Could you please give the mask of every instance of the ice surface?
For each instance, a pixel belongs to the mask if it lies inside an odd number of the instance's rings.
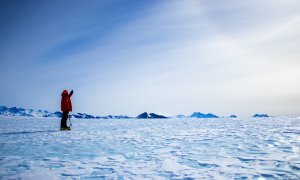
[[[300,179],[300,120],[296,118],[280,118],[244,119],[165,119],[161,120],[149,119],[134,119],[82,120],[73,120],[72,131],[59,131],[60,119],[32,119],[1,117],[0,122],[0,179],[108,179],[187,179],[191,178],[202,179],[241,179],[245,178],[256,179]]]

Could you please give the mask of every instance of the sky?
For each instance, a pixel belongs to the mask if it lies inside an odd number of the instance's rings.
[[[279,115],[296,116],[300,114],[300,0],[253,0],[249,1],[233,0],[223,1],[201,0],[93,0],[85,1],[73,0],[29,1],[15,0],[1,0],[0,5],[0,70],[1,76],[0,105],[55,111],[59,111],[62,90],[75,90],[72,99],[74,112],[83,112],[96,115],[126,115],[135,116],[146,111],[167,115],[190,114],[194,112],[211,113],[221,116],[235,114],[239,116],[250,116],[256,113],[266,113],[270,115]]]

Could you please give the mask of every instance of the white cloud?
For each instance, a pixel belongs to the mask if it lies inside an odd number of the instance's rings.
[[[294,29],[299,28],[297,18],[294,12],[287,14],[279,20],[265,17],[268,21],[256,25],[253,20],[248,24],[237,28],[244,33],[231,34],[222,31],[222,27],[217,26],[206,17],[204,7],[199,3],[192,4],[181,2],[175,2],[167,1],[167,3],[150,10],[145,15],[121,28],[113,42],[117,42],[115,47],[113,43],[111,48],[116,50],[116,56],[108,54],[107,58],[111,57],[122,66],[114,68],[108,67],[113,72],[107,72],[112,74],[108,79],[114,81],[108,85],[109,91],[101,91],[103,83],[92,85],[101,92],[107,95],[103,102],[113,101],[117,102],[102,108],[112,112],[117,109],[135,113],[142,111],[162,111],[174,114],[179,113],[184,113],[188,114],[193,111],[213,111],[224,115],[236,112],[243,114],[259,111],[266,111],[272,114],[284,114],[284,111],[272,111],[272,107],[279,110],[282,105],[272,103],[278,99],[289,98],[291,105],[289,113],[296,112],[295,104],[299,101],[297,92],[289,88],[298,89],[299,80],[298,61],[294,61],[300,56],[296,50],[291,51],[287,47],[277,50],[275,41],[288,43],[293,49],[298,43],[298,33]],[[261,11],[260,14],[251,14],[251,19],[258,19],[265,15]],[[99,104],[104,95],[99,95],[99,100],[95,96],[94,108]],[[258,3],[251,6],[250,12],[262,7]],[[285,57],[289,57],[291,61],[287,64]],[[233,5],[233,16],[237,16]],[[278,9],[273,4],[270,8]],[[269,4],[262,4],[263,8]],[[293,93],[295,99],[290,98]],[[281,21],[286,18],[290,21]]]
[[[300,75],[299,65],[300,29],[299,23],[300,9],[297,1],[228,1],[224,2],[198,1],[166,1],[143,10],[136,19],[129,21],[113,31],[108,42],[104,44],[96,39],[88,49],[74,54],[69,54],[59,61],[49,63],[47,66],[28,70],[29,76],[39,74],[29,85],[44,84],[42,90],[51,84],[49,91],[58,87],[75,88],[74,101],[75,110],[99,114],[123,114],[136,115],[144,111],[155,112],[165,112],[175,115],[180,113],[189,114],[194,111],[213,112],[223,116],[234,113],[246,115],[259,111],[277,115],[298,113]],[[75,38],[76,34],[70,33],[68,37]],[[64,41],[57,41],[58,45]]]

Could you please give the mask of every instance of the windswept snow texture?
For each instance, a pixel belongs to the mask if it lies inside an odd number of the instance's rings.
[[[20,119],[4,117],[0,121],[0,167],[1,179],[62,179],[67,178],[124,179],[141,179],[145,178],[158,179],[181,179],[185,178],[210,179],[241,179],[245,178],[258,179],[300,179],[300,120],[296,118],[281,118],[239,119],[166,119],[162,120],[152,119],[135,119],[83,120],[73,120],[72,131],[58,131],[60,119]]]

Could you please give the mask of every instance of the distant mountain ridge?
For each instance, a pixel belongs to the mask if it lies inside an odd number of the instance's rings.
[[[46,110],[38,110],[28,109],[13,107],[10,108],[5,106],[0,106],[0,115],[5,116],[11,116],[32,117],[50,117],[61,118],[62,114],[62,112],[58,111],[54,112],[50,112]],[[145,119],[161,119],[170,118],[163,115],[156,114],[154,113],[150,113],[144,112],[136,117],[132,117],[124,115],[112,116],[114,115],[102,116],[97,116],[84,113],[71,113],[70,116],[71,117],[78,119],[126,119],[130,118]],[[190,116],[186,116],[182,114],[175,116],[177,118],[220,118],[220,117],[214,114],[210,113],[204,114],[206,113],[197,112],[193,112]],[[273,117],[266,114],[255,114],[251,117],[260,118]],[[227,118],[237,118],[237,116],[235,115],[231,115]]]
[[[0,115],[9,116],[13,116],[32,117],[52,117],[61,118],[62,114],[62,112],[58,111],[54,112],[50,112],[46,110],[38,110],[28,109],[13,107],[10,108],[5,106],[0,106]],[[96,116],[84,113],[74,113],[70,114],[70,117],[73,117],[77,119],[123,119],[130,118],[132,117],[122,115],[116,116],[109,115],[107,116]]]
[[[0,115],[9,116],[13,116],[34,117],[52,117],[61,118],[62,114],[62,112],[58,111],[54,112],[50,112],[46,110],[38,110],[28,109],[13,107],[10,108],[5,106],[0,106]],[[114,116],[110,115],[106,116],[96,116],[84,113],[71,113],[69,117],[73,117],[77,119],[123,119],[132,118],[134,117],[124,116],[125,115]],[[180,118],[187,118],[189,117],[194,118],[219,118],[219,117],[211,113],[205,114],[199,112],[195,112],[191,115],[189,116],[179,115],[175,117]],[[149,113],[145,112],[135,117],[138,119],[164,119],[169,117],[153,113]]]

